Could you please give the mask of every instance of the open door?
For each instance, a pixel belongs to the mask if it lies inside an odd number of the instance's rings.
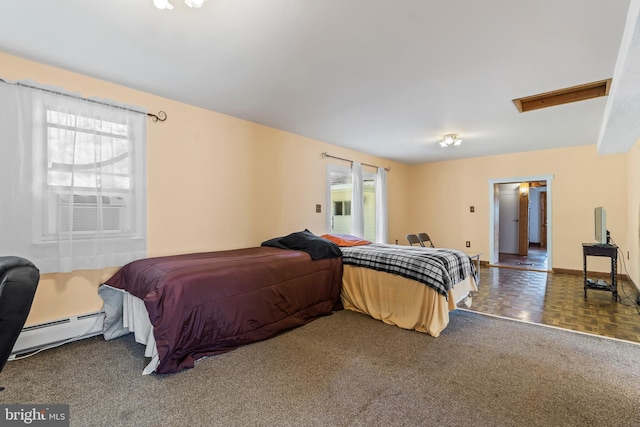
[[[519,229],[519,256],[528,256],[529,240],[529,182],[521,182],[519,189],[520,196],[519,199],[519,223],[518,221]]]
[[[540,220],[540,248],[547,248],[547,207],[546,198],[547,194],[546,191],[540,191],[540,208],[539,212]]]
[[[520,194],[518,184],[514,183],[500,184],[499,205],[500,214],[499,225],[499,253],[519,255],[520,230],[519,226],[520,206]]]

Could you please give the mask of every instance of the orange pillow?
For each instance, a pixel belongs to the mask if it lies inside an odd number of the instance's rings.
[[[356,236],[345,234],[325,234],[321,236],[321,237],[331,241],[340,246],[344,247],[364,245],[371,244],[369,240],[362,239]]]

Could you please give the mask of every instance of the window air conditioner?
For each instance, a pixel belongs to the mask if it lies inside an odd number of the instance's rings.
[[[70,206],[70,195],[59,195],[58,200],[58,219],[59,229],[61,232],[86,233],[95,233],[98,229],[98,225],[102,222],[102,230],[106,232],[123,232],[125,210],[126,206],[125,199],[120,196],[102,196],[101,210],[102,214],[101,219],[99,216],[98,196],[93,196],[73,195],[73,205]]]

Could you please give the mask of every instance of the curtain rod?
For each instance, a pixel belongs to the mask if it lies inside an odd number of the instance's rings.
[[[353,163],[353,160],[351,160],[331,155],[327,154],[329,153],[324,152],[323,154],[322,152],[322,158],[331,158],[348,162]],[[369,164],[365,163],[361,163],[362,165],[371,167],[375,168],[379,168],[379,166]],[[389,167],[383,169],[388,172],[392,169]]]
[[[102,105],[104,105],[128,111],[136,112],[141,114],[145,114],[150,117],[152,121],[156,122],[159,121],[164,122],[167,118],[167,114],[163,111],[159,111],[157,115],[152,113],[146,113],[135,109],[100,101],[95,99],[87,98],[67,93],[45,88],[27,84],[22,82],[11,82],[4,79],[0,78],[0,82],[13,85],[16,85],[45,92],[90,102]]]

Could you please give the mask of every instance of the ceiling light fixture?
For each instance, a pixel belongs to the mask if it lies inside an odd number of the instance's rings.
[[[154,5],[159,9],[163,10],[166,9],[170,10],[173,9],[173,5],[168,1],[170,0],[153,0]],[[192,8],[198,8],[202,6],[205,0],[184,0],[185,4],[189,7]]]
[[[462,139],[458,138],[457,134],[445,134],[443,138],[439,143],[441,147],[458,146],[462,143]]]

